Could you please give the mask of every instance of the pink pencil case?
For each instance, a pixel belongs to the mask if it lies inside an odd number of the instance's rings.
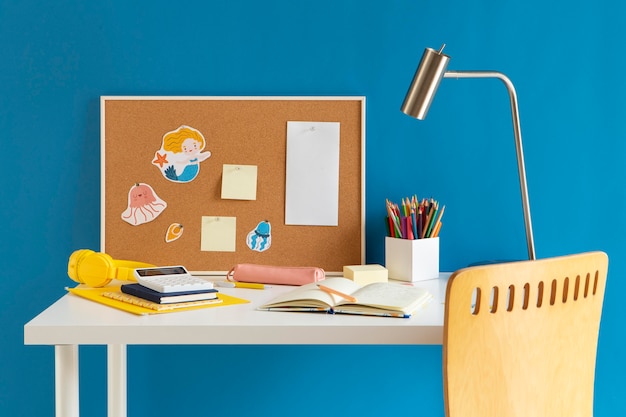
[[[302,285],[323,280],[325,279],[325,273],[322,268],[314,267],[295,267],[275,266],[252,264],[236,264],[228,273],[226,278],[230,281],[234,281],[256,283],[286,285]]]

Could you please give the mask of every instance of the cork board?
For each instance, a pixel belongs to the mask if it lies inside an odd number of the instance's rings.
[[[120,97],[101,97],[102,204],[101,219],[101,249],[116,259],[134,260],[160,265],[183,265],[195,274],[214,275],[223,274],[238,263],[284,266],[318,266],[331,275],[341,274],[343,265],[364,264],[364,189],[365,97]],[[292,122],[330,123],[339,127],[337,224],[332,226],[285,224],[286,188],[287,126]],[[184,182],[182,173],[172,179],[165,168],[175,154],[166,155],[166,136],[188,127],[205,140],[196,153],[194,179]],[[230,183],[230,168],[243,169],[249,174],[246,184],[255,188],[252,192],[239,185],[229,188],[236,193],[244,192],[244,197],[224,198],[223,182]],[[215,225],[226,228],[228,232],[208,233]],[[265,246],[262,252],[251,245],[251,238]]]

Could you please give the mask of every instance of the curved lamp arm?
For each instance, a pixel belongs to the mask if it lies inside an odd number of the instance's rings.
[[[521,130],[517,96],[514,86],[510,79],[502,73],[495,71],[446,71],[442,77],[447,78],[499,78],[505,85],[509,94],[515,140],[520,188],[522,201],[528,251],[529,260],[536,260],[529,201],[523,151]]]
[[[528,193],[526,179],[517,96],[513,83],[506,75],[496,71],[445,71],[450,57],[442,53],[445,46],[444,44],[438,52],[430,48],[426,48],[402,106],[402,111],[406,114],[421,120],[425,118],[436,91],[442,78],[498,78],[505,84],[509,93],[517,157],[518,171],[520,184],[529,260],[536,260]]]

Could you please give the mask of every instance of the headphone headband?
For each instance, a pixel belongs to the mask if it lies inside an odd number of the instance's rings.
[[[127,280],[134,280],[133,270],[137,268],[150,267],[154,267],[154,265],[142,262],[122,260],[115,260],[109,255],[105,253],[98,253],[88,249],[81,249],[72,253],[69,259],[68,266],[68,276],[75,281],[93,287],[102,287],[110,283],[112,279]]]

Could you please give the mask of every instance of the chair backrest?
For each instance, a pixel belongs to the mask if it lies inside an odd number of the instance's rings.
[[[594,381],[598,335],[609,259],[603,251],[579,254],[531,261],[514,262],[465,268],[455,272],[448,281],[445,308],[443,354],[444,403],[447,417],[591,417],[593,412]]]

